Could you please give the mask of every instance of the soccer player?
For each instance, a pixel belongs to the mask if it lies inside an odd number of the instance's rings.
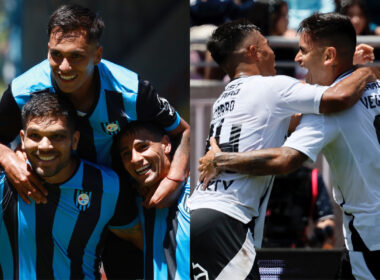
[[[80,135],[76,128],[76,112],[72,105],[54,94],[42,93],[33,97],[22,109],[22,124],[23,128],[20,132],[22,151],[26,154],[28,161],[27,165],[44,183],[49,192],[46,204],[37,204],[33,201],[29,204],[22,200],[13,187],[6,172],[0,174],[0,265],[1,279],[68,279],[99,278],[99,263],[105,229],[109,225],[117,227],[132,227],[131,232],[136,232],[137,222],[137,208],[134,202],[134,198],[125,187],[121,186],[118,176],[111,169],[99,166],[81,159],[74,155]],[[121,229],[116,232],[126,237]],[[119,198],[123,197],[123,204]],[[138,236],[132,235],[137,240]]]
[[[282,144],[287,132],[291,115],[297,112],[308,113],[326,113],[341,110],[353,105],[359,98],[369,78],[375,79],[370,69],[359,69],[351,75],[350,80],[346,79],[331,88],[306,84],[287,76],[274,76],[274,54],[267,41],[260,33],[255,26],[245,21],[226,23],[215,30],[207,46],[214,59],[226,72],[232,80],[214,104],[209,134],[217,139],[223,151],[236,152],[248,151],[268,147],[274,147]],[[190,198],[191,220],[191,252],[194,275],[207,275],[213,279],[251,279],[258,270],[252,269],[255,257],[254,245],[259,248],[261,244],[265,210],[272,186],[273,176],[256,177],[236,172],[234,173],[222,173],[204,189],[200,183]]]
[[[48,25],[48,59],[43,61],[12,81],[10,86],[3,95],[0,101],[0,165],[7,173],[10,181],[20,194],[21,198],[28,202],[31,196],[37,203],[46,201],[45,195],[47,191],[37,176],[28,170],[25,162],[21,159],[10,149],[6,145],[16,137],[21,127],[21,119],[20,110],[31,95],[43,92],[54,92],[67,98],[73,103],[79,115],[79,128],[81,135],[77,151],[79,156],[92,162],[110,166],[112,161],[110,150],[114,136],[129,125],[129,123],[138,120],[153,121],[166,130],[169,136],[180,142],[175,152],[169,173],[171,178],[177,180],[184,180],[188,169],[189,153],[189,126],[170,105],[164,98],[159,97],[150,83],[141,79],[137,74],[123,67],[102,59],[102,47],[98,44],[104,28],[104,24],[100,17],[90,10],[78,5],[66,5],[59,8],[51,15]],[[181,183],[165,178],[160,183],[159,190],[146,202],[147,206],[164,206],[163,202],[166,196],[181,187]],[[125,278],[127,275],[119,274],[118,277]],[[126,263],[119,269],[124,270]],[[118,257],[115,250],[112,255]],[[120,248],[119,244],[115,249]]]
[[[380,229],[379,225],[380,215],[380,193],[378,189],[379,183],[380,166],[378,160],[380,156],[380,127],[379,123],[380,107],[380,80],[366,84],[363,95],[353,107],[341,113],[326,115],[306,115],[302,117],[301,123],[281,148],[274,148],[244,153],[216,153],[215,157],[210,154],[203,158],[201,170],[213,173],[214,165],[218,171],[236,172],[254,175],[262,175],[286,173],[298,167],[308,158],[315,161],[320,149],[329,162],[335,182],[333,189],[334,200],[342,207],[345,241],[351,268],[345,259],[342,266],[343,273],[342,278],[371,279],[380,279],[380,273],[378,262],[380,254]],[[300,44],[300,49],[295,59],[301,66],[306,67],[309,71],[308,77],[316,83],[326,85],[335,84],[343,80],[348,80],[353,71],[352,60],[356,42],[356,36],[355,31],[348,17],[337,14],[316,14],[302,21],[300,28],[301,33]],[[215,139],[211,143],[214,152],[218,150]],[[209,178],[203,171],[202,176]]]
[[[169,171],[172,159],[171,151],[172,147],[169,138],[165,132],[155,125],[148,123],[140,123],[136,122],[129,127],[126,131],[120,134],[118,142],[118,153],[120,154],[123,166],[129,172],[136,182],[136,189],[140,195],[137,199],[139,207],[139,215],[144,229],[145,245],[145,268],[144,279],[181,279],[186,280],[190,279],[190,217],[189,210],[186,203],[190,193],[189,176],[182,183],[183,187],[179,195],[172,195],[172,206],[165,208],[152,208],[148,209],[141,207],[143,199],[147,199],[148,192],[156,191],[160,181],[166,178],[172,179],[169,175]]]

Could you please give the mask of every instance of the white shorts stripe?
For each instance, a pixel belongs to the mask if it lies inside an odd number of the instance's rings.
[[[253,266],[256,255],[256,252],[254,248],[252,234],[249,229],[247,233],[246,239],[243,244],[242,247],[234,257],[223,269],[217,277],[216,280],[226,280],[237,279],[235,280],[245,279],[249,274]]]

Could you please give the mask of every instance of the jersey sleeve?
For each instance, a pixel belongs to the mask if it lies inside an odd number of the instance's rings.
[[[159,96],[154,88],[149,81],[143,80],[139,80],[138,92],[137,99],[136,109],[137,113],[137,119],[141,121],[147,121],[155,123],[167,131],[171,131],[178,127],[180,120],[180,116],[165,98]]]
[[[132,227],[136,225],[139,221],[138,216],[138,211],[135,199],[135,196],[131,188],[130,184],[126,180],[125,176],[120,176],[120,183],[119,194],[117,203],[114,215],[109,223],[109,228],[116,229],[127,229]]]
[[[18,106],[14,97],[11,90],[10,85],[3,95],[0,101],[0,142],[6,145],[13,141],[20,131],[22,127],[21,116],[21,111]]]
[[[297,150],[303,153],[308,156],[311,160],[315,162],[319,153],[325,145],[331,141],[337,134],[337,130],[333,124],[333,120],[330,118],[323,115],[316,115],[310,114],[303,116],[300,123],[295,131],[288,137],[283,146],[292,148]]]
[[[323,93],[330,87],[315,85],[311,85],[293,78],[285,76],[279,76],[277,81],[273,86],[275,92],[278,92],[279,98],[282,102],[281,108],[286,111],[290,113],[310,113],[319,114],[319,109],[321,100]]]

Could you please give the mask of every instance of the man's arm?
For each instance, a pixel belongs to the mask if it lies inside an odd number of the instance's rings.
[[[23,156],[19,156],[7,146],[18,134],[21,128],[21,112],[11,91],[11,86],[7,89],[1,98],[0,103],[0,165],[7,174],[8,178],[19,194],[22,199],[27,203],[30,203],[30,198],[34,199],[35,203],[46,202],[46,198],[47,192],[43,185],[42,181],[34,174],[29,165],[27,165]]]
[[[200,179],[206,187],[209,181],[222,171],[229,171],[259,176],[266,175],[272,175],[288,173],[300,167],[307,158],[307,156],[300,152],[292,148],[287,147],[273,148],[237,153],[221,152],[216,142],[215,138],[210,138],[210,149],[205,156],[198,160],[200,164],[198,168],[200,172]]]
[[[182,118],[179,125],[179,126],[168,134],[175,142],[175,138],[179,139],[179,144],[173,156],[173,157],[168,175],[163,179],[155,191],[146,198],[144,202],[144,207],[149,207],[164,208],[169,206],[177,200],[183,182],[188,175],[189,171],[190,145],[190,126]]]
[[[120,229],[110,228],[110,229],[114,234],[123,239],[131,241],[137,247],[142,250],[144,249],[144,241],[141,224],[139,223],[137,224],[131,228],[127,229]]]
[[[368,82],[372,82],[380,77],[380,70],[376,67],[363,67],[356,70],[348,77],[339,82],[325,91],[322,97],[320,105],[320,113],[332,113],[341,111],[349,108],[357,102],[361,96]]]

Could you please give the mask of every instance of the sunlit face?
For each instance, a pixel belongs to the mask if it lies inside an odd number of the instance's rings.
[[[258,38],[256,48],[256,52],[258,60],[259,67],[262,75],[265,76],[271,76],[276,74],[275,65],[275,55],[268,43],[268,41],[265,37],[260,34],[258,34]]]
[[[310,36],[306,32],[302,32],[300,39],[299,46],[299,50],[295,58],[295,62],[299,63],[300,66],[306,68],[308,71],[306,77],[306,82],[313,84],[324,84],[325,66],[324,68],[323,54],[324,48],[317,46],[312,40]]]
[[[70,164],[72,161],[72,151],[76,150],[79,139],[79,132],[72,133],[66,124],[66,120],[63,116],[57,119],[34,117],[27,122],[26,130],[20,132],[23,150],[24,150],[33,169],[39,176],[50,181],[60,181],[60,179],[65,180],[70,175]]]
[[[53,77],[61,91],[68,93],[86,92],[90,88],[94,72],[94,68],[100,61],[102,53],[102,48],[95,43],[88,43],[86,40],[86,31],[79,29],[63,34],[58,27],[57,27],[52,30],[48,45],[48,57],[51,68],[52,69]]]
[[[347,9],[347,16],[349,16],[352,23],[355,29],[356,34],[359,35],[363,32],[367,23],[366,17],[365,16],[362,10],[359,5],[353,5]]]
[[[140,186],[151,187],[156,185],[167,175],[170,168],[170,162],[168,156],[169,156],[171,147],[168,136],[165,135],[160,141],[154,140],[154,138],[147,130],[138,130],[135,135],[125,135],[121,136],[119,148],[124,167],[137,182]]]

